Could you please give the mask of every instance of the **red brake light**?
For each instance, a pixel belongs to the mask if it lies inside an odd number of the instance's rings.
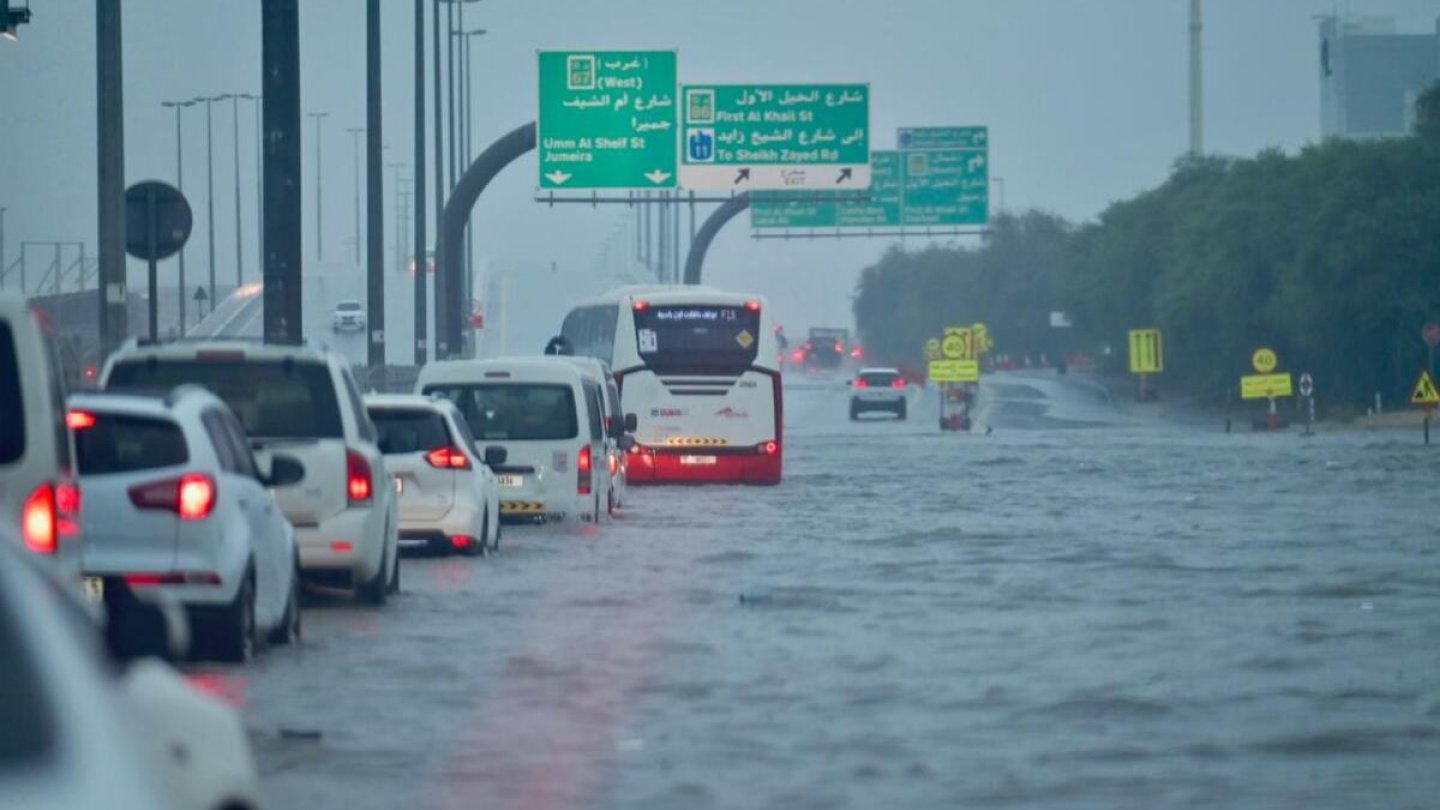
[[[779,442],[772,440],[756,446],[756,451],[763,455],[774,455],[778,453],[779,449]]]
[[[585,445],[580,448],[577,458],[578,481],[577,488],[578,494],[587,495],[591,493],[592,469],[592,453],[590,445]]]
[[[891,388],[903,388],[907,385],[903,378],[897,378],[891,381]]]
[[[850,352],[850,356],[857,359],[863,357],[863,349],[857,345],[856,347],[852,348]]]
[[[176,479],[169,479],[133,486],[128,491],[131,502],[136,508],[175,511],[183,520],[199,520],[208,517],[216,504],[217,492],[214,478],[202,473],[187,473]]]
[[[834,350],[838,353],[843,352],[844,349],[841,341],[837,339],[833,342],[833,346]]]
[[[43,554],[54,554],[57,546],[58,527],[55,492],[51,484],[47,483],[36,488],[26,500],[22,508],[22,533],[25,544],[31,551]]]
[[[72,410],[67,413],[66,419],[68,427],[74,430],[83,430],[93,427],[96,423],[96,418],[94,414],[88,411],[76,410]]]
[[[650,307],[650,303],[646,300],[641,299],[634,301],[633,308],[633,312],[642,312],[646,310]]]
[[[793,352],[793,357],[795,362],[803,362],[805,357],[805,353],[803,349],[798,349]]]
[[[761,303],[757,300],[747,300],[745,303],[745,309],[751,312],[758,312],[761,308]]]
[[[868,383],[865,379],[861,378],[857,378],[853,384],[855,388],[868,388]]]
[[[426,460],[433,467],[444,469],[469,469],[471,465],[469,459],[460,448],[446,446],[435,449],[426,454]]]
[[[352,506],[370,501],[373,489],[371,469],[369,463],[361,454],[354,450],[348,450],[346,459],[347,469],[347,478],[346,489],[349,502]]]

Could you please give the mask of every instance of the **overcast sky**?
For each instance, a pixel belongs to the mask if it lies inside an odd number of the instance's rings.
[[[893,148],[896,126],[989,125],[993,176],[1003,177],[1007,208],[1043,208],[1077,221],[1093,217],[1108,204],[1161,182],[1187,144],[1187,1],[1181,0],[484,0],[468,6],[466,26],[488,28],[473,50],[475,138],[478,148],[536,115],[535,50],[677,48],[681,82],[869,82],[872,89],[872,142],[876,148]],[[95,241],[95,117],[94,4],[85,0],[30,0],[34,18],[16,42],[0,41],[0,190],[9,263],[22,239]],[[1402,31],[1434,31],[1440,0],[1206,0],[1204,52],[1207,151],[1244,156],[1270,146],[1293,150],[1317,139],[1319,126],[1317,15],[1335,12],[1393,15]],[[260,0],[127,0],[124,5],[127,183],[146,178],[175,179],[175,118],[161,101],[259,89]],[[364,0],[301,0],[302,110],[329,112],[322,133],[326,261],[349,257],[354,226],[351,128],[364,124]],[[857,272],[889,246],[884,240],[752,241],[745,223],[737,220],[717,240],[706,267],[708,283],[769,295],[782,321],[799,329],[826,321],[844,325]],[[477,258],[578,271],[598,268],[607,237],[628,243],[626,209],[535,205],[536,165],[533,154],[508,168],[477,205]],[[384,0],[384,137],[387,163],[413,163],[412,0]],[[234,177],[231,103],[213,107],[217,249],[229,273],[234,255]],[[189,255],[195,263],[205,255],[205,115],[203,105],[184,112],[185,189],[199,216]],[[239,125],[247,275],[255,276],[255,107],[242,102]],[[308,117],[304,136],[306,261],[314,259],[314,129]],[[393,170],[386,169],[387,257],[393,252]]]

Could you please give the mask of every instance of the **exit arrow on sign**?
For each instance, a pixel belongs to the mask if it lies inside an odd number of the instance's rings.
[[[557,185],[561,185],[570,179],[573,175],[557,170],[544,175],[546,178]]]
[[[841,170],[836,181],[837,184],[844,182],[844,181],[852,179],[853,175],[853,170],[847,167]]]
[[[751,171],[749,168],[743,168],[738,170],[738,171],[733,184],[737,184],[750,179]]]
[[[658,185],[663,183],[671,177],[671,173],[670,173],[657,169],[645,174],[645,178]]]

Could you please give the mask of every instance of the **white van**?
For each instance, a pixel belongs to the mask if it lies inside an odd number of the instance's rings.
[[[622,503],[626,494],[627,450],[633,441],[625,441],[626,431],[618,387],[607,363],[592,357],[560,355],[567,361],[577,365],[591,382],[597,385],[602,398],[602,409],[607,448],[607,466],[610,479],[610,493],[607,512],[613,516]]]
[[[51,342],[25,300],[12,295],[0,295],[0,520],[6,536],[18,537],[29,550],[55,561],[60,571],[73,575],[79,587],[80,545],[78,530],[80,495],[75,479],[73,441],[65,420],[65,391]]]
[[[481,457],[491,445],[506,449],[506,462],[493,469],[500,486],[500,509],[502,518],[538,521],[572,519],[595,521],[605,514],[611,496],[604,425],[604,394],[600,385],[564,357],[546,356],[436,362],[422,367],[415,393],[442,396],[454,403],[467,420]]]

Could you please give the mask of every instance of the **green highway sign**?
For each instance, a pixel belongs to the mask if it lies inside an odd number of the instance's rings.
[[[739,191],[758,189],[865,189],[870,183],[869,91],[866,84],[817,84],[809,85],[686,85],[682,91],[680,185],[688,189],[725,189]]]
[[[988,128],[981,126],[976,127],[905,127],[897,129],[897,144],[901,150],[914,149],[988,148]]]
[[[868,197],[868,201],[844,200],[836,203],[836,224],[840,227],[892,227],[902,224],[902,164],[900,152],[892,151],[874,151],[872,155],[870,188],[866,191],[854,192],[836,196]]]
[[[537,141],[540,187],[546,189],[640,189],[673,188],[676,184],[677,145],[676,136],[677,63],[675,51],[541,51],[538,55],[539,113],[537,117]]]
[[[834,193],[826,192],[790,192],[756,191],[752,193],[750,211],[752,229],[785,229],[830,228],[837,226],[837,204],[827,198]]]
[[[903,225],[936,226],[983,225],[988,221],[988,152],[982,149],[903,150]]]

